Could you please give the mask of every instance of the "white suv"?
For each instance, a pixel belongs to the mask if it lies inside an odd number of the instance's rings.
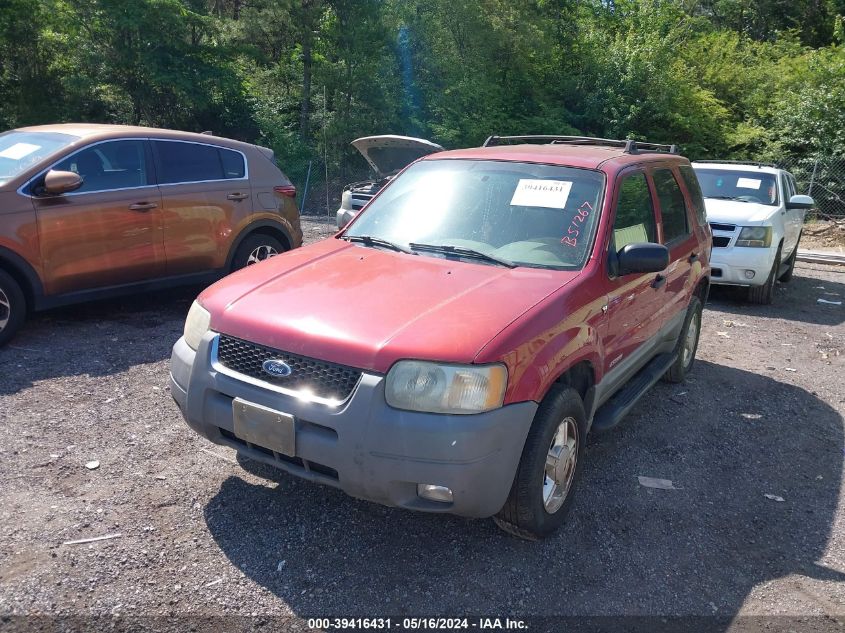
[[[692,164],[700,184],[706,207],[707,219],[713,232],[713,246],[711,259],[713,283],[743,286],[748,286],[748,301],[760,304],[771,304],[776,280],[785,281],[791,280],[806,210],[813,207],[815,201],[810,196],[796,194],[796,183],[792,174],[773,165],[749,162],[715,161],[697,161]]]

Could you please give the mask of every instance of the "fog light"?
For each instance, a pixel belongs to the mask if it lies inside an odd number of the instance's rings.
[[[417,491],[419,497],[433,501],[449,503],[453,502],[453,494],[450,488],[443,486],[428,484],[417,484]]]
[[[754,275],[756,274],[754,270],[745,270],[744,273],[746,279],[752,279],[756,276]]]

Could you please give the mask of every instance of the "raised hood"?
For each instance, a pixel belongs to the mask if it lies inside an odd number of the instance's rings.
[[[705,201],[707,220],[713,222],[736,224],[757,224],[765,222],[778,211],[778,207],[764,205],[756,203],[706,198]]]
[[[395,361],[404,358],[425,359],[469,363],[494,336],[544,298],[575,278],[579,273],[522,268],[513,269],[361,247],[336,239],[330,239],[287,253],[234,274],[213,285],[199,299],[211,313],[211,329],[280,350],[381,373],[386,372]]]
[[[418,158],[444,150],[441,146],[423,139],[394,135],[382,135],[358,138],[351,143],[362,155],[380,178],[393,175]]]

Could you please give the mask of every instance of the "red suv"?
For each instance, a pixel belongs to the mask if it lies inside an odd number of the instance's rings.
[[[681,381],[693,364],[709,282],[710,236],[698,183],[688,161],[674,147],[587,137],[490,137],[483,147],[438,153],[415,162],[389,183],[335,239],[312,244],[229,276],[202,293],[188,315],[184,336],[175,345],[171,362],[171,390],[189,425],[208,439],[302,477],[342,489],[352,496],[410,509],[494,518],[502,528],[525,538],[543,537],[561,524],[571,504],[573,487],[583,466],[586,433],[615,426],[657,380]]]

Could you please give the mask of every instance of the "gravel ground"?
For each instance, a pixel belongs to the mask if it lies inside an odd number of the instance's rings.
[[[617,430],[592,439],[569,523],[546,542],[526,543],[501,533],[491,522],[413,513],[363,502],[236,457],[234,451],[207,443],[187,428],[167,390],[168,358],[196,288],[84,305],[36,315],[0,359],[0,614],[121,615],[188,615],[335,616],[510,614],[622,615],[821,615],[845,623],[845,509],[842,502],[845,335],[845,307],[819,304],[817,298],[845,299],[845,269],[799,263],[793,282],[778,285],[774,306],[749,306],[731,290],[714,290],[705,314],[697,364],[685,385],[658,384]],[[677,490],[654,490],[639,485],[638,475],[671,479]],[[325,222],[307,221],[309,240],[329,232]],[[121,536],[88,544],[66,545],[67,540],[117,534]]]

